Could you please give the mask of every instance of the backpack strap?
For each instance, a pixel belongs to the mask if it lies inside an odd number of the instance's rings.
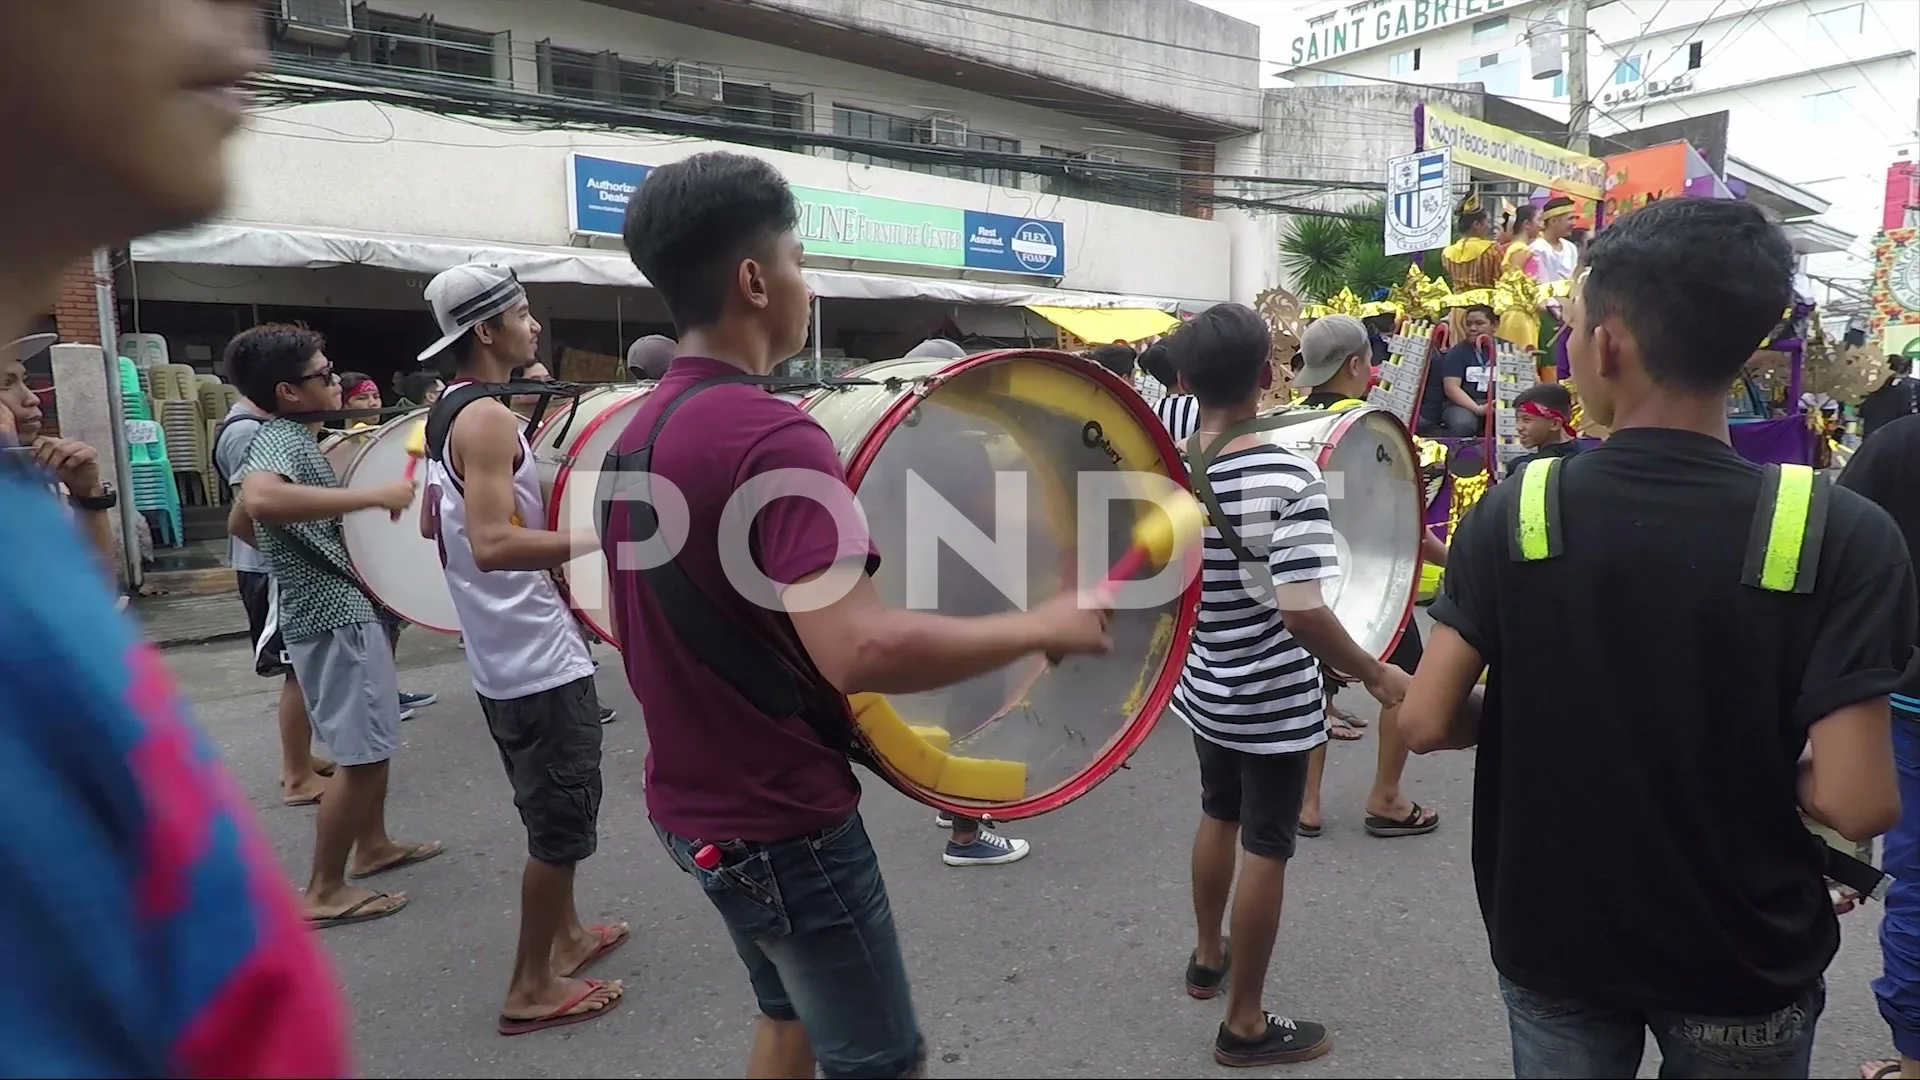
[[[1548,457],[1533,460],[1524,464],[1519,475],[1520,495],[1514,502],[1509,524],[1510,556],[1513,561],[1533,562],[1554,558],[1564,554],[1561,523],[1560,468],[1562,458]]]
[[[1750,528],[1741,584],[1767,591],[1805,595],[1814,591],[1832,485],[1810,466],[1801,464],[1763,465],[1761,493]]]
[[[1249,591],[1263,604],[1275,603],[1276,591],[1267,561],[1251,551],[1244,543],[1212,488],[1209,468],[1226,446],[1241,436],[1287,427],[1317,419],[1325,411],[1314,407],[1279,411],[1234,423],[1218,434],[1212,442],[1191,451],[1192,463],[1189,476],[1193,492],[1206,508],[1208,519],[1241,566],[1247,568]],[[1197,431],[1188,440],[1190,447],[1199,436]]]
[[[610,567],[639,565],[646,584],[681,643],[702,663],[763,714],[773,718],[796,717],[806,722],[827,746],[887,777],[859,738],[843,695],[832,688],[804,654],[795,662],[722,613],[668,551],[651,495],[652,453],[663,428],[678,409],[702,391],[720,385],[747,383],[770,388],[820,384],[741,373],[712,377],[694,384],[669,402],[656,419],[643,445],[625,453],[615,450],[606,456],[596,494],[596,516],[604,543],[617,501],[629,524],[627,545],[608,545],[606,553]]]
[[[529,420],[529,431],[537,427],[553,397],[577,398],[587,388],[577,384],[529,380],[513,380],[505,383],[465,382],[443,392],[442,397],[430,407],[425,436],[427,455],[430,460],[444,464],[446,444],[454,421],[461,410],[476,401],[491,398],[506,399],[518,396],[538,396],[540,400]]]

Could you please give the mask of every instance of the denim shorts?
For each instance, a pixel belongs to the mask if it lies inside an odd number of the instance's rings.
[[[831,1078],[895,1078],[913,1074],[925,1060],[925,1047],[917,1025],[890,906],[874,851],[857,812],[840,823],[796,839],[772,843],[683,838],[654,827],[677,865],[695,877],[720,914],[748,972],[760,1011],[771,1020],[800,1022],[824,1076]],[[721,851],[722,864],[713,872],[696,867],[691,854],[705,842]]]
[[[1508,1009],[1515,1076],[1537,1078],[1603,1078],[1636,1076],[1650,1029],[1662,1053],[1661,1077],[1688,1080],[1696,1078],[1808,1078],[1814,1034],[1825,1003],[1824,982],[1816,982],[1793,1003],[1772,1013],[1752,1016],[1699,1016],[1602,1004],[1530,991],[1502,977],[1499,984]]]

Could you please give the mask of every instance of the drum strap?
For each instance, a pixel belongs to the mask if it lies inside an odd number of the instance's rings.
[[[1245,435],[1283,428],[1318,419],[1325,410],[1301,409],[1282,411],[1237,422],[1218,434],[1212,442],[1198,448],[1192,455],[1192,466],[1189,470],[1193,491],[1206,509],[1209,519],[1246,573],[1251,592],[1262,604],[1271,604],[1276,597],[1268,563],[1247,548],[1212,488],[1208,470],[1223,449],[1235,439]],[[1197,433],[1189,439],[1190,446],[1198,437]]]
[[[615,502],[623,503],[635,551],[622,556],[609,552],[610,558],[640,559],[646,584],[679,639],[691,653],[760,712],[772,718],[797,717],[808,723],[826,745],[882,776],[887,776],[859,738],[844,699],[804,657],[796,663],[724,615],[662,545],[660,524],[651,497],[652,449],[670,417],[684,404],[706,388],[742,382],[773,389],[821,383],[742,373],[718,376],[697,382],[670,401],[658,416],[643,445],[625,453],[614,451],[606,457],[595,502],[601,536],[606,538]],[[624,627],[621,638],[632,641]]]
[[[529,432],[537,428],[551,400],[556,397],[577,398],[588,388],[581,384],[528,380],[515,380],[504,383],[464,382],[446,391],[430,408],[425,435],[427,454],[430,460],[444,463],[445,446],[453,423],[460,411],[473,402],[489,398],[509,398],[517,396],[538,396],[539,400],[529,420]]]

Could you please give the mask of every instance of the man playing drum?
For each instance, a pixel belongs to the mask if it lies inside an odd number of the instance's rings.
[[[1191,727],[1200,766],[1202,819],[1191,856],[1198,940],[1185,975],[1189,995],[1211,999],[1227,983],[1228,1015],[1216,1034],[1214,1057],[1223,1066],[1260,1066],[1310,1060],[1332,1048],[1324,1025],[1270,1014],[1263,1009],[1263,989],[1278,928],[1288,859],[1293,855],[1311,751],[1327,739],[1318,661],[1359,678],[1385,709],[1399,705],[1408,677],[1356,645],[1323,600],[1321,581],[1340,574],[1324,479],[1312,460],[1234,428],[1253,419],[1271,380],[1271,333],[1263,319],[1244,305],[1221,304],[1199,314],[1168,341],[1180,379],[1200,404],[1199,425],[1186,445],[1197,491],[1209,492],[1229,520],[1211,520],[1205,529],[1202,604],[1188,659],[1170,708]],[[1234,896],[1230,956],[1221,930],[1230,891]],[[1235,840],[1245,852],[1238,889],[1234,890]],[[1238,550],[1262,560],[1247,565]]]
[[[627,941],[627,925],[584,927],[574,899],[576,866],[595,852],[600,799],[602,728],[589,647],[551,572],[575,557],[598,549],[592,530],[568,533],[528,526],[548,521],[537,468],[521,420],[500,397],[472,396],[476,384],[499,384],[534,357],[541,326],[532,316],[524,289],[510,272],[490,265],[463,265],[436,275],[425,292],[444,336],[419,357],[424,362],[450,349],[456,370],[429,424],[446,432],[444,447],[428,446],[426,507],[422,532],[438,539],[443,567],[462,629],[473,685],[505,769],[527,834],[529,856],[523,871],[521,923],[513,972],[498,1022],[501,1034],[518,1034],[602,1016],[622,997],[621,982],[575,978],[583,968]]]
[[[646,777],[647,810],[677,864],[697,878],[731,933],[763,1014],[746,1075],[792,1077],[864,1077],[918,1076],[926,1059],[886,890],[858,808],[860,791],[846,754],[852,727],[846,692],[909,693],[949,686],[1039,652],[1059,654],[1107,650],[1105,603],[1062,594],[1032,610],[963,618],[885,607],[867,573],[878,564],[830,437],[808,414],[751,382],[797,352],[806,341],[812,298],[803,276],[797,207],[787,182],[764,160],[706,152],[654,170],[631,201],[624,233],[635,264],[660,291],[678,328],[682,352],[626,430],[617,452],[638,457],[651,446],[649,481],[656,498],[670,485],[685,499],[684,538],[668,562],[642,571],[632,553],[634,503],[614,505],[605,537],[619,637],[630,677],[641,700],[650,743]],[[797,711],[775,712],[750,703],[747,688],[703,662],[673,614],[701,600],[728,625],[725,639],[752,642],[800,701]],[[768,499],[761,511],[728,514],[749,536],[722,527],[722,510],[748,485]],[[725,554],[724,535],[751,543],[750,567]],[[697,596],[655,590],[657,579],[689,585]]]
[[[1318,319],[1306,329],[1300,342],[1304,365],[1294,378],[1295,385],[1309,391],[1302,403],[1307,408],[1338,410],[1361,405],[1371,380],[1372,349],[1365,325],[1351,316],[1335,314]],[[1370,835],[1386,838],[1425,834],[1438,826],[1439,814],[1410,801],[1400,789],[1409,753],[1398,727],[1397,708],[1381,710],[1375,778],[1366,802],[1364,827]],[[1300,821],[1302,835],[1317,835],[1322,827],[1320,791],[1327,747],[1324,743],[1314,748]],[[1410,675],[1417,669],[1423,650],[1418,624],[1411,618],[1387,663]],[[1445,566],[1446,545],[1422,528],[1422,557]]]

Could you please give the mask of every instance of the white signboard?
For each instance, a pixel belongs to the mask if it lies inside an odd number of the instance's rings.
[[[149,420],[129,419],[124,422],[125,433],[128,443],[134,445],[146,445],[161,442],[161,426],[156,422]]]
[[[1443,147],[1390,159],[1388,166],[1385,229],[1385,254],[1396,255],[1441,249],[1450,243],[1453,218],[1451,199],[1451,147]]]

